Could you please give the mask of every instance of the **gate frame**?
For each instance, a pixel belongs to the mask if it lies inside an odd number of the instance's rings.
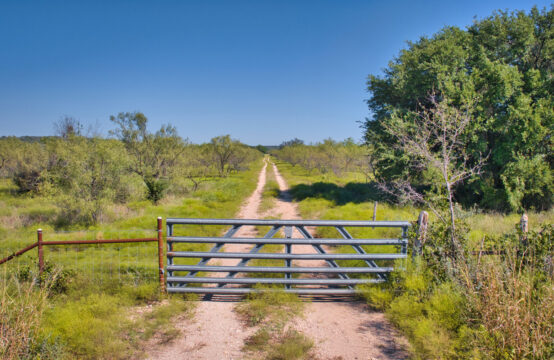
[[[166,288],[168,293],[237,294],[244,294],[257,290],[250,288],[224,288],[228,284],[285,284],[285,291],[300,294],[321,294],[342,295],[355,293],[353,285],[364,283],[377,283],[385,281],[387,273],[393,271],[393,267],[378,267],[374,260],[392,260],[407,257],[408,237],[408,229],[412,224],[407,221],[356,221],[334,220],[277,220],[231,219],[166,218],[167,232],[166,237],[167,247]],[[174,225],[228,225],[233,226],[221,237],[174,236]],[[377,227],[400,228],[402,233],[400,238],[382,239],[354,239],[345,227]],[[249,238],[237,238],[233,237],[242,226],[268,226],[272,228],[263,237]],[[313,238],[305,227],[334,227],[343,238]],[[209,252],[188,251],[174,251],[174,243],[210,243],[215,244]],[[400,245],[400,252],[380,254],[366,253],[360,245]],[[285,261],[285,267],[264,267],[246,266],[251,259],[280,259]],[[324,259],[331,267],[291,267],[294,259]],[[292,279],[292,273],[337,273],[340,279]],[[235,278],[239,272],[256,272],[283,273],[285,278]],[[219,252],[228,243],[254,244],[248,253],[231,253]],[[341,254],[327,253],[321,245],[351,245],[356,254]],[[224,266],[206,265],[213,258],[234,258],[241,259],[236,266]],[[312,245],[318,254],[292,254],[292,245]],[[285,244],[285,253],[259,253],[263,246],[269,244]],[[334,260],[364,260],[367,266],[363,267],[340,267]],[[175,265],[173,259],[177,257],[194,258],[202,259],[195,265]],[[378,279],[350,279],[347,273],[377,273]],[[291,285],[312,285],[347,286],[347,289],[329,288],[291,288]],[[195,277],[201,271],[229,273],[226,277]],[[182,286],[188,283],[215,283],[218,287],[198,287]],[[292,231],[295,227],[304,238],[292,238]],[[273,238],[283,227],[285,238]],[[188,272],[183,276],[174,276],[174,272]]]

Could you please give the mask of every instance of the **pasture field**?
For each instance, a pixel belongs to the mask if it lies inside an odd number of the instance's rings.
[[[0,318],[13,323],[21,321],[21,314],[12,310],[25,306],[25,300],[41,311],[31,311],[25,314],[35,324],[27,344],[22,344],[21,355],[34,356],[41,353],[41,358],[82,358],[86,359],[109,358],[136,358],[141,356],[142,347],[155,333],[159,341],[168,341],[178,335],[170,320],[171,314],[191,314],[193,303],[178,301],[178,297],[166,298],[159,293],[156,243],[126,244],[44,246],[46,269],[42,282],[50,285],[49,296],[39,296],[44,291],[31,285],[37,277],[37,251],[34,249],[3,265],[0,271],[0,300],[3,305]],[[155,205],[147,200],[109,207],[109,220],[84,228],[78,225],[57,229],[55,223],[56,205],[52,199],[36,196],[18,195],[11,180],[3,179],[0,183],[0,257],[4,257],[36,241],[36,229],[43,228],[44,241],[155,237],[156,217],[196,217],[227,218],[235,216],[243,200],[253,191],[262,163],[261,158],[249,165],[248,170],[233,173],[226,177],[214,177],[200,184],[197,191],[178,196],[170,195]],[[195,227],[195,234],[202,236],[219,235],[222,229],[213,227]],[[176,228],[178,234],[186,234],[189,229]],[[198,259],[187,259],[192,263]],[[160,305],[152,306],[153,301]]]
[[[338,176],[332,173],[321,173],[316,170],[309,171],[299,165],[293,166],[289,163],[274,159],[279,169],[290,185],[293,198],[298,204],[303,219],[311,219],[372,220],[374,203],[378,201],[376,220],[385,220],[389,221],[402,220],[416,221],[419,213],[422,209],[411,206],[399,206],[384,202],[378,191],[365,174],[358,172],[349,172]],[[500,213],[459,209],[459,218],[465,220],[469,228],[468,239],[472,246],[478,246],[484,235],[497,236],[514,230],[514,226],[520,221],[521,214],[515,213],[504,214]],[[554,209],[548,211],[538,212],[528,211],[530,229],[538,229],[543,224],[554,223]],[[376,237],[387,234],[376,229],[366,235]],[[430,221],[436,221],[434,214],[430,211]]]
[[[538,359],[547,358],[553,354],[552,322],[554,301],[552,282],[552,227],[554,221],[554,211],[529,212],[529,237],[525,236],[525,248],[521,247],[521,235],[516,231],[521,215],[516,213],[504,214],[457,208],[456,211],[462,233],[460,237],[469,256],[465,261],[456,263],[448,255],[443,242],[448,235],[434,214],[430,212],[431,231],[429,244],[424,244],[424,256],[400,262],[397,269],[384,284],[358,287],[361,296],[373,308],[385,312],[388,318],[409,340],[411,354],[416,359],[473,359],[496,358],[517,359],[521,358]],[[384,201],[376,187],[362,173],[347,173],[337,176],[330,172],[322,173],[285,162],[276,160],[277,166],[290,185],[290,192],[303,219],[333,219],[372,220],[374,202],[379,201],[375,220],[410,220],[415,222],[421,209],[410,206],[400,206]],[[374,229],[361,230],[351,229],[353,236],[376,238],[398,236],[390,230]],[[501,255],[483,256],[471,255],[471,251],[479,251],[482,244],[500,249]],[[325,229],[317,232],[316,236],[325,237],[339,236],[334,230]],[[350,247],[334,247],[335,252],[351,252]],[[380,252],[384,247],[371,247],[365,251]],[[355,266],[355,261],[343,265]]]

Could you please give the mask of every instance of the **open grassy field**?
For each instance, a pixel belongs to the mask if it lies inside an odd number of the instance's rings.
[[[432,253],[413,259],[403,260],[385,283],[359,287],[360,295],[374,308],[384,312],[388,318],[409,340],[411,353],[415,359],[469,358],[474,359],[502,358],[511,359],[527,358],[542,359],[552,354],[552,272],[549,262],[552,252],[551,234],[554,221],[554,211],[529,212],[529,240],[523,249],[515,229],[522,215],[515,213],[506,214],[460,209],[455,212],[466,230],[460,236],[467,250],[476,251],[484,239],[498,239],[503,255],[470,257],[456,264],[457,270],[452,269],[452,262],[436,243],[429,246]],[[362,174],[349,173],[339,177],[329,173],[323,174],[284,162],[277,161],[278,167],[291,186],[291,193],[304,219],[331,219],[370,220],[373,216],[374,201],[379,201],[375,220],[407,220],[415,222],[421,209],[409,206],[398,206],[382,201],[377,190]],[[393,231],[384,229],[350,229],[354,236],[374,238],[397,236]],[[333,237],[338,235],[333,229],[318,230],[317,236]],[[333,248],[337,252],[352,252],[349,246]],[[365,248],[369,252],[382,252],[384,247]],[[435,236],[440,240],[449,236],[439,230]],[[440,223],[438,219],[430,212],[430,222]],[[355,262],[341,262],[342,265],[356,266]]]
[[[371,220],[373,216],[374,201],[378,201],[376,220],[383,220],[392,221],[401,220],[416,221],[419,213],[422,209],[410,206],[397,206],[382,201],[377,190],[373,188],[365,174],[349,172],[337,177],[332,173],[323,174],[315,170],[309,171],[300,166],[294,166],[283,161],[275,160],[279,169],[290,185],[293,199],[298,202],[301,214],[304,219],[334,219],[357,220]],[[468,238],[472,246],[477,246],[485,235],[493,236],[502,234],[513,230],[515,225],[519,222],[521,215],[516,213],[506,214],[459,209],[459,218],[464,219],[470,229]],[[554,222],[554,210],[542,212],[528,212],[530,229],[538,229],[542,224]],[[377,237],[391,235],[389,230],[377,229],[373,230],[363,230],[363,236]],[[430,221],[436,221],[434,214],[430,212]],[[329,236],[329,233],[319,233],[320,236]]]
[[[16,358],[41,354],[41,358],[82,358],[87,359],[108,358],[113,359],[140,358],[143,344],[155,334],[164,342],[179,334],[171,325],[170,314],[190,314],[192,305],[173,297],[153,307],[147,305],[162,299],[158,284],[157,243],[134,244],[85,245],[45,247],[46,273],[42,281],[49,284],[48,296],[39,296],[44,289],[31,287],[25,290],[26,283],[31,284],[37,278],[37,250],[31,251],[3,265],[0,270],[1,286],[0,296],[3,304],[2,319],[15,323],[21,319],[8,310],[24,306],[26,299],[43,310],[26,315],[35,319],[33,328],[29,330],[29,340]],[[213,178],[201,184],[198,190],[178,197],[170,195],[155,206],[148,200],[110,207],[110,217],[99,224],[84,228],[78,225],[59,229],[55,224],[56,205],[52,199],[35,196],[18,195],[10,180],[0,180],[0,258],[36,241],[36,230],[42,227],[45,241],[62,240],[155,237],[156,217],[194,217],[229,218],[235,215],[245,197],[253,191],[262,163],[261,159],[249,165],[249,169],[221,178]],[[202,236],[219,235],[222,229],[213,227],[195,227],[195,234]],[[177,234],[186,234],[190,229],[179,227]],[[192,263],[198,259],[187,259]]]

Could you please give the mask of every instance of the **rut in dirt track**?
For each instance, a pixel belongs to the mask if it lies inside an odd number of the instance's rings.
[[[289,326],[302,332],[314,341],[314,354],[317,359],[341,359],[388,360],[409,358],[403,349],[407,343],[393,328],[381,313],[370,311],[363,303],[350,300],[346,302],[332,301],[313,301],[306,306],[304,317],[293,320]],[[202,360],[223,359],[243,359],[244,355],[241,350],[245,339],[255,332],[255,328],[246,328],[236,316],[233,309],[236,304],[236,298],[228,298],[232,301],[225,301],[226,297],[222,296],[213,301],[199,301],[194,319],[187,319],[178,325],[182,332],[182,336],[172,343],[156,349],[149,354],[149,359],[198,359]],[[289,219],[301,219],[298,210],[290,195],[288,186],[275,164],[270,164],[281,193],[272,208],[266,214],[258,214],[265,182],[268,163],[267,158],[259,175],[257,187],[241,208],[238,218],[260,218],[267,216]],[[227,244],[225,250],[231,252],[248,252],[252,245]],[[294,245],[293,253],[315,253],[315,249],[308,245]],[[236,236],[253,237],[257,235],[254,228],[243,227]],[[219,265],[235,265],[240,260],[232,259],[221,259]],[[300,233],[293,233],[293,237],[301,237]],[[293,264],[300,267],[303,264],[299,261]],[[313,261],[305,265],[316,266]],[[326,266],[324,262],[317,266]]]

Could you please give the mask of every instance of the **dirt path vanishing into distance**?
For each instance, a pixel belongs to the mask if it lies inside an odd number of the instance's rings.
[[[293,320],[289,326],[303,333],[314,341],[314,348],[312,352],[317,360],[382,360],[407,359],[408,355],[404,348],[407,343],[386,319],[382,313],[371,311],[364,303],[350,299],[343,301],[321,301],[315,300],[306,304],[304,316]],[[245,339],[257,330],[245,326],[233,311],[237,298],[225,301],[223,296],[211,301],[199,301],[193,318],[185,320],[176,326],[182,331],[182,335],[170,344],[157,347],[147,355],[148,359],[169,359],[236,360],[246,358],[241,349]],[[280,190],[280,196],[274,202],[274,206],[263,214],[258,213],[265,184],[268,162],[267,157],[258,178],[257,188],[245,202],[238,213],[238,218],[249,219],[268,217],[286,219],[301,219],[297,206],[292,200],[287,183],[279,172],[275,164],[271,166]],[[225,250],[231,252],[248,252],[252,245],[234,244],[226,244]],[[254,237],[258,235],[253,227],[242,227],[235,236],[239,237]],[[309,245],[293,245],[293,253],[316,253],[315,249]],[[293,261],[294,266],[325,266],[325,261],[307,261],[306,265],[301,261]],[[239,259],[219,259],[218,265],[236,265]],[[293,238],[298,238],[302,235],[294,229]]]
[[[234,311],[236,297],[231,301],[199,301],[196,307],[194,317],[176,325],[181,332],[181,336],[171,343],[154,349],[148,354],[148,359],[173,360],[179,359],[216,360],[234,360],[243,359],[242,347],[245,339],[253,333],[256,329],[247,327],[239,320]],[[243,205],[238,214],[238,218],[246,219],[251,218],[257,218],[258,210],[266,180],[267,159],[260,172],[256,189]],[[229,252],[248,252],[251,246],[247,244],[227,244],[224,249]],[[257,234],[252,227],[241,227],[234,237],[253,237]],[[240,259],[219,259],[217,264],[232,266],[238,263]],[[217,273],[209,276],[225,276],[227,273]]]

